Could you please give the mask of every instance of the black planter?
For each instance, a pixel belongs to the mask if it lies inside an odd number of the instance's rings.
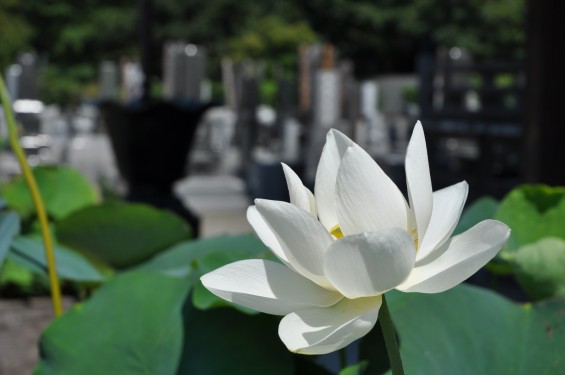
[[[179,214],[189,221],[196,235],[198,231],[198,219],[182,205],[172,192],[172,186],[174,182],[185,176],[187,159],[199,121],[211,104],[197,103],[193,102],[179,103],[160,101],[140,101],[125,105],[110,101],[99,102],[100,111],[112,144],[119,172],[129,185],[126,200],[150,204],[159,208],[169,209]]]

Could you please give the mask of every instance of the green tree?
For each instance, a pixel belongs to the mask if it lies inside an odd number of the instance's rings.
[[[86,86],[95,82],[97,78],[97,68],[100,61],[106,59],[117,59],[121,56],[131,56],[136,54],[136,12],[135,5],[123,0],[107,1],[84,0],[79,2],[51,0],[26,0],[18,3],[13,10],[25,18],[35,31],[29,39],[29,46],[49,62],[41,77],[42,85],[42,95],[45,101],[71,104],[79,100],[83,94]]]
[[[263,18],[246,31],[235,37],[228,40],[227,47],[227,52],[229,56],[236,60],[252,59],[265,60],[270,63],[275,63],[287,69],[295,68],[297,61],[297,53],[298,47],[302,44],[315,42],[318,38],[316,34],[312,31],[307,23],[301,21],[290,23],[277,16],[272,15]]]
[[[421,40],[425,35],[439,44],[466,47],[479,59],[518,59],[524,56],[524,0],[348,0],[299,0],[275,2],[258,2],[254,0],[154,0],[154,43],[152,47],[153,65],[152,78],[160,76],[163,43],[168,40],[181,40],[206,46],[208,50],[211,78],[219,79],[219,59],[226,54],[238,57],[248,56],[257,58],[266,56],[290,66],[295,43],[302,40],[310,41],[313,34],[337,46],[341,57],[353,59],[358,77],[388,72],[407,72],[415,70],[414,61],[421,47]],[[48,58],[50,67],[44,87],[52,91],[49,97],[56,101],[78,95],[81,87],[90,82],[96,82],[97,67],[101,60],[138,56],[138,27],[139,1],[117,0],[0,0],[0,68],[5,67],[22,48],[30,48]]]
[[[17,53],[30,46],[30,41],[33,35],[33,29],[26,19],[17,13],[19,5],[21,4],[20,0],[2,0],[0,3],[0,71],[3,72],[6,67],[13,62],[16,57]]]
[[[429,37],[438,44],[468,48],[478,59],[523,59],[525,34],[524,27],[525,5],[524,0],[471,0],[463,2],[456,0],[322,0],[298,1],[294,2],[315,31],[337,45],[343,56],[347,56],[355,61],[356,71],[361,75],[372,75],[376,73],[413,71],[415,57],[419,51],[422,38]]]

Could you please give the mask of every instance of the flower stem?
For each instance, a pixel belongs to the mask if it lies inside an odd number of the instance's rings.
[[[384,339],[388,354],[389,360],[393,375],[403,375],[404,373],[403,367],[396,335],[390,313],[385,296],[383,294],[382,299],[382,304],[379,313],[378,319],[382,329]]]
[[[0,101],[2,102],[9,135],[10,146],[15,154],[20,166],[25,181],[31,194],[40,224],[46,255],[50,285],[52,302],[55,316],[60,316],[62,312],[61,292],[56,270],[54,251],[45,208],[41,195],[31,169],[27,163],[25,154],[19,144],[17,134],[15,121],[11,106],[11,102],[2,77],[0,74]]]
[[[347,355],[346,348],[343,348],[339,350],[340,369],[340,371],[347,367],[348,362],[347,361]]]

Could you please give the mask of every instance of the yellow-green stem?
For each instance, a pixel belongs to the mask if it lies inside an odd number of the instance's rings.
[[[2,77],[0,74],[0,99],[2,102],[9,135],[9,142],[12,149],[16,156],[22,172],[22,174],[30,192],[37,214],[41,229],[46,255],[50,285],[52,302],[55,316],[60,316],[63,311],[62,305],[61,292],[56,270],[54,251],[45,207],[35,179],[26,159],[24,152],[20,146],[17,134],[16,125],[11,106],[11,102]]]

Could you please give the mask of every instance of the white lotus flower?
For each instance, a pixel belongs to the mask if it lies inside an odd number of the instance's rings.
[[[201,279],[205,287],[221,298],[269,314],[284,315],[279,327],[279,336],[290,351],[306,354],[323,354],[338,350],[368,333],[376,323],[383,293],[395,289],[406,292],[437,293],[454,287],[469,277],[494,257],[509,237],[510,230],[505,224],[492,220],[485,220],[462,234],[450,238],[457,224],[467,196],[467,182],[462,182],[432,193],[426,146],[422,126],[418,121],[407,149],[406,166],[409,206],[398,188],[366,152],[340,132],[333,130],[329,131],[316,176],[315,197],[288,166],[283,165],[292,203],[259,199],[248,210],[248,219],[259,237],[282,262],[263,260],[243,260],[225,266],[205,275]]]

